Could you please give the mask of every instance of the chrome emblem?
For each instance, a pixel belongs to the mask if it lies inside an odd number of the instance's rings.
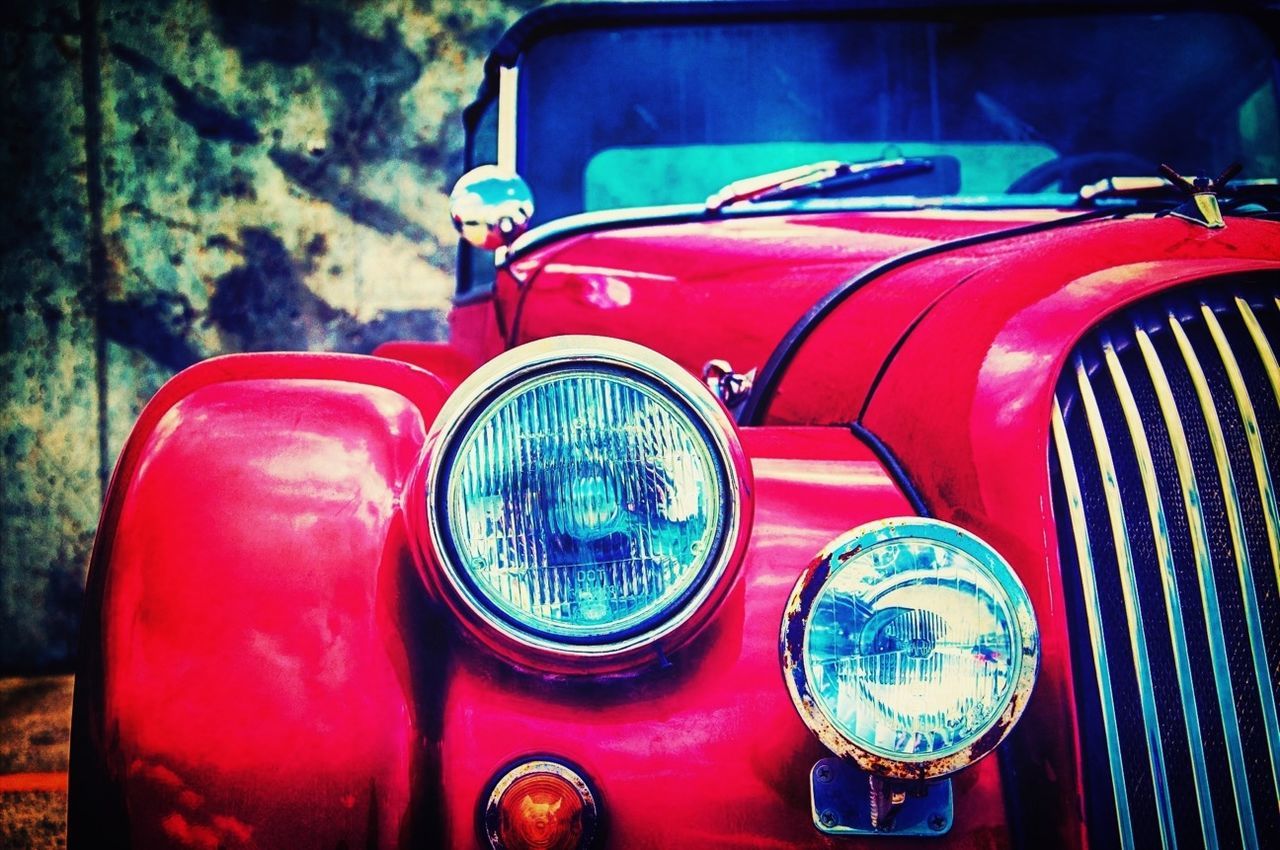
[[[1234,163],[1226,168],[1217,178],[1198,177],[1188,178],[1179,174],[1167,164],[1160,164],[1160,171],[1175,188],[1190,196],[1188,200],[1171,211],[1171,215],[1211,229],[1219,229],[1225,226],[1218,200],[1218,196],[1226,186],[1241,170],[1240,163]]]

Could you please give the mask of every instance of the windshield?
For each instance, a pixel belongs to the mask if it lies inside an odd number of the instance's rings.
[[[849,190],[859,195],[992,196],[995,203],[1013,193],[1068,192],[1106,176],[1155,174],[1157,163],[1167,162],[1183,173],[1217,173],[1234,160],[1243,163],[1245,179],[1280,174],[1274,46],[1256,23],[1241,15],[1188,14],[1033,17],[996,21],[912,21],[858,20],[645,26],[568,32],[544,37],[528,47],[519,64],[517,168],[534,190],[538,222],[583,211],[679,203],[700,203],[730,181],[819,160],[863,161],[907,157],[928,157],[936,164],[929,172]]]

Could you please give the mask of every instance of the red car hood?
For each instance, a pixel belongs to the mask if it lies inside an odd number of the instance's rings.
[[[562,240],[527,254],[513,263],[514,274],[530,283],[522,306],[514,280],[503,274],[498,283],[499,312],[505,317],[518,317],[518,343],[569,332],[627,338],[665,353],[695,374],[711,358],[727,359],[741,372],[763,365],[788,330],[822,296],[842,282],[891,257],[952,240],[1063,216],[1063,211],[932,211],[819,214],[741,218],[603,230]],[[922,305],[920,299],[907,296],[900,305],[905,315]]]
[[[1010,756],[1023,769],[1045,771],[1069,762],[1075,713],[1063,588],[1049,481],[1049,425],[1057,380],[1076,343],[1101,320],[1128,304],[1170,287],[1227,274],[1280,272],[1280,224],[1232,218],[1225,229],[1213,231],[1174,218],[1091,221],[947,254],[945,262],[925,261],[885,275],[850,298],[811,339],[780,385],[791,399],[808,399],[810,412],[823,411],[824,421],[857,421],[901,467],[904,481],[933,516],[963,526],[989,542],[1008,559],[1027,587],[1042,628],[1041,678],[1022,724],[1027,730]],[[884,334],[874,330],[878,304],[890,302],[904,290],[933,292],[933,298],[911,323]],[[832,346],[842,340],[850,354],[844,386],[815,405],[822,393],[818,376],[831,371]],[[1063,788],[1059,800],[1065,806],[1073,795]],[[873,329],[862,337],[854,330],[865,325]]]
[[[838,424],[861,420],[875,408],[891,405],[906,419],[923,408],[936,410],[950,390],[982,391],[983,373],[999,373],[1009,385],[1024,389],[1023,376],[1029,369],[1051,384],[1070,345],[1107,314],[1144,295],[1181,282],[1225,273],[1274,268],[1280,261],[1280,225],[1266,221],[1231,218],[1226,229],[1212,230],[1174,218],[1139,217],[1081,222],[941,252],[877,276],[858,287],[782,357],[775,357],[777,372],[754,420],[756,424]],[[893,411],[881,410],[882,424],[895,417]],[[886,382],[894,384],[891,391],[879,391]]]
[[[507,323],[515,321],[517,343],[570,332],[627,338],[665,353],[696,375],[712,357],[727,360],[738,370],[778,366],[751,422],[755,424],[846,424],[870,414],[892,442],[936,440],[939,435],[906,430],[921,409],[938,410],[950,393],[976,392],[985,398],[987,377],[1024,389],[1020,374],[1031,365],[1042,379],[1042,402],[1071,343],[1106,314],[1147,293],[1182,280],[1233,271],[1274,267],[1280,260],[1280,227],[1273,222],[1231,217],[1227,228],[1213,231],[1170,216],[1094,220],[932,253],[861,284],[860,278],[883,262],[959,240],[1067,218],[1074,214],[1060,210],[863,212],[739,218],[603,230],[564,239],[520,257],[513,265],[514,275],[527,283],[523,292],[504,274],[498,284],[499,313]],[[804,342],[780,357],[779,345],[821,298],[850,281],[859,282],[850,296],[820,321]],[[895,386],[871,413],[872,389],[886,382]],[[954,415],[964,415],[974,400],[955,398]],[[934,416],[928,423],[945,431],[953,425]]]

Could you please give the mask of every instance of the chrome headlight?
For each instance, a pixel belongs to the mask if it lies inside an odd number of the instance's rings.
[[[831,751],[852,759],[869,772],[909,780],[947,775],[982,757],[1002,740],[1023,710],[1036,674],[1039,653],[1038,630],[1026,591],[1007,563],[988,545],[962,529],[933,519],[901,518],[864,525],[835,540],[802,575],[789,600],[782,630],[782,658],[788,686],[800,715]]]
[[[450,584],[470,612],[501,635],[525,647],[583,656],[610,656],[657,641],[683,625],[711,596],[733,559],[742,530],[745,463],[731,423],[709,391],[676,364],[639,345],[605,338],[561,337],[524,345],[498,357],[462,384],[437,422],[428,477],[428,506],[432,544]]]

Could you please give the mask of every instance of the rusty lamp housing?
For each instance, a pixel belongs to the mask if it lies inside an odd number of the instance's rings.
[[[982,540],[958,527],[935,520],[911,517],[885,520],[858,527],[832,542],[803,572],[788,601],[781,630],[781,662],[792,700],[805,723],[831,751],[869,773],[892,779],[925,780],[947,776],[988,754],[1004,739],[1024,709],[1037,672],[1039,653],[1038,629],[1026,591],[1006,561]]]

